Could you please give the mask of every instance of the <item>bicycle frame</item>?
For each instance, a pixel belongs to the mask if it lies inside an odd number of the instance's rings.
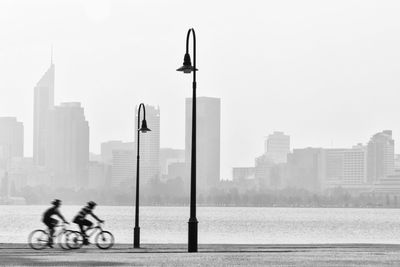
[[[102,232],[103,230],[101,226],[101,223],[96,223],[98,224],[94,227],[89,227],[89,228],[85,230],[85,233],[88,238],[90,238],[97,232]]]
[[[53,238],[57,238],[67,231],[67,228],[65,224],[58,224],[54,226],[54,233]],[[47,227],[46,231],[49,235],[50,237],[50,228]]]

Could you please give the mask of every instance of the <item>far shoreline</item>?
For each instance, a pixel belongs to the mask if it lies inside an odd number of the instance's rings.
[[[400,209],[400,207],[376,206],[283,206],[285,205],[279,206],[260,206],[238,205],[237,206],[231,205],[202,205],[198,204],[197,207],[200,208],[284,208],[297,209],[295,208],[302,209]],[[50,205],[46,203],[34,204],[6,204],[0,203],[0,206],[47,206]],[[140,205],[140,207],[180,207],[178,208],[188,207],[189,209],[189,205],[149,205]],[[119,205],[115,205],[103,204],[102,205],[100,201],[99,205],[105,207],[134,207],[134,204],[130,205],[123,204]],[[81,206],[86,203],[64,203],[63,206]]]

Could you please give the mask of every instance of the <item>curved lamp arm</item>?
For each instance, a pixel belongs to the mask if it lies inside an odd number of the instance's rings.
[[[142,107],[143,109],[143,115],[144,113],[143,117],[144,121],[146,119],[146,115],[145,106],[142,102],[139,106],[138,111],[138,119],[137,130],[139,131],[141,129],[140,124],[140,113]]]

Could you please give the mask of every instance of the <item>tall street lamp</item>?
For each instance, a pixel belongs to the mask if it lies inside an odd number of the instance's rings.
[[[189,73],[193,72],[193,80],[192,87],[193,91],[192,102],[192,129],[191,152],[191,177],[190,200],[190,216],[188,224],[188,252],[198,252],[198,222],[196,216],[196,70],[196,41],[195,32],[193,28],[188,30],[186,41],[186,52],[184,58],[183,66],[176,70],[185,73]],[[189,40],[191,32],[193,37],[193,65],[192,67],[189,51]]]
[[[137,133],[137,154],[136,175],[136,191],[135,212],[135,217],[134,238],[134,248],[140,248],[140,237],[139,216],[139,177],[140,149],[140,132],[145,133],[149,131],[151,131],[147,126],[146,117],[145,106],[142,102],[139,106],[138,110]],[[139,129],[140,121],[140,112],[142,107],[143,109],[143,119],[141,125]]]

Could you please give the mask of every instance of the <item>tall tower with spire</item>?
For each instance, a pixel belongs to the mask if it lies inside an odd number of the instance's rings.
[[[54,95],[55,73],[55,66],[53,62],[53,56],[51,51],[51,59],[50,66],[41,78],[36,85],[34,89],[34,130],[33,151],[33,155],[35,163],[40,166],[44,166],[46,162],[46,147],[45,145],[47,132],[49,128],[49,110],[53,109],[54,105]]]

